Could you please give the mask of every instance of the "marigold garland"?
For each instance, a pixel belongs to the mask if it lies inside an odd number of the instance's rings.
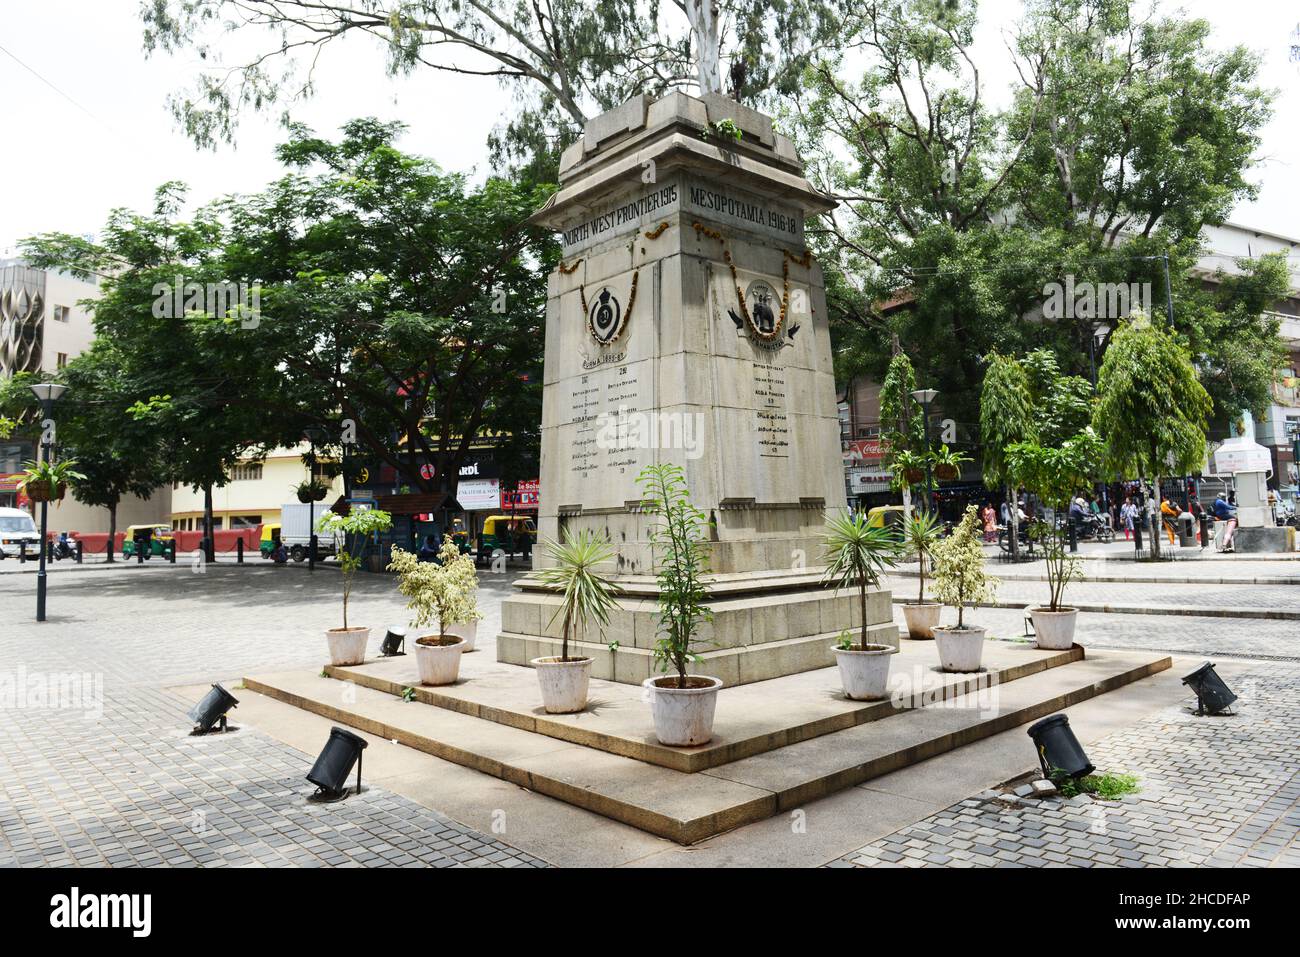
[[[806,268],[810,268],[812,263],[812,252],[808,249],[801,258],[782,248],[783,262],[783,289],[779,317],[771,333],[760,332],[749,313],[743,292],[739,283],[738,273],[726,238],[720,231],[709,228],[698,222],[693,222],[693,228],[697,234],[704,235],[721,243],[723,248],[723,257],[731,272],[741,313],[755,335],[766,342],[779,338],[787,315],[790,297],[789,264],[792,261]]]

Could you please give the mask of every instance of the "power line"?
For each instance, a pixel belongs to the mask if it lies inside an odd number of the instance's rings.
[[[86,115],[107,128],[107,124],[72,97],[57,86],[2,45],[0,45],[0,51],[10,57],[13,61],[26,70]]]

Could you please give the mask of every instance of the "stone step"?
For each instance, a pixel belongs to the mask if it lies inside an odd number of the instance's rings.
[[[843,696],[837,667],[829,667],[759,683],[724,687],[719,693],[713,739],[706,745],[690,748],[665,747],[651,734],[652,724],[644,688],[594,678],[589,689],[590,708],[578,714],[549,715],[540,708],[540,693],[533,669],[495,662],[480,655],[464,657],[460,681],[448,687],[420,687],[411,656],[372,660],[359,666],[326,666],[327,675],[401,697],[409,688],[421,702],[684,772],[691,773],[882,718],[1077,661],[1085,656],[1080,646],[1067,651],[1043,651],[1021,642],[987,641],[982,673],[949,674],[939,670],[933,641],[906,641],[891,661],[890,699],[878,702],[857,702]],[[605,649],[592,648],[589,655],[609,655]],[[821,639],[829,648],[831,637]]]
[[[1170,667],[1170,658],[1130,652],[1106,652],[990,688],[985,688],[895,716],[827,734],[694,773],[678,771],[440,707],[426,707],[378,690],[301,671],[244,679],[247,688],[377,736],[386,738],[685,844],[794,808],[801,804],[1019,725]]]

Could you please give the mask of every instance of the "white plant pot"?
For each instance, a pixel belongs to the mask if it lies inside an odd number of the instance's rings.
[[[711,739],[717,694],[723,683],[720,678],[705,676],[689,676],[709,683],[704,686],[681,689],[656,685],[657,681],[673,681],[676,677],[647,678],[642,684],[648,689],[657,739],[666,746],[694,746],[706,743]]]
[[[835,653],[845,697],[855,700],[876,701],[886,698],[891,657],[894,649],[889,645],[868,644],[867,650],[833,648]]]
[[[586,708],[592,659],[587,657],[565,661],[556,656],[534,658],[530,663],[536,670],[545,711],[554,714],[578,713]]]
[[[940,626],[933,629],[934,637],[943,671],[960,673],[980,671],[982,654],[986,629],[978,626],[967,626],[963,628],[947,627]]]
[[[909,638],[917,640],[934,638],[933,629],[939,624],[942,606],[938,603],[925,602],[927,603],[907,603],[902,606]]]
[[[368,627],[354,627],[345,629],[331,629],[326,632],[331,665],[355,665],[363,663],[365,657],[370,630]]]
[[[461,658],[465,645],[464,639],[459,639],[452,645],[426,644],[420,643],[426,639],[422,638],[416,641],[413,646],[420,684],[436,686],[454,684],[458,677]],[[428,640],[437,642],[438,636],[427,636]]]
[[[467,643],[464,652],[474,651],[477,632],[477,621],[453,623],[446,626],[446,635],[462,638]]]
[[[1038,648],[1052,650],[1067,650],[1073,648],[1078,609],[1066,609],[1053,612],[1045,608],[1031,608],[1030,613],[1034,629]]]

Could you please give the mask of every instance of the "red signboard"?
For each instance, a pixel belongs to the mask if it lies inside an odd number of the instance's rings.
[[[528,509],[537,509],[540,501],[539,495],[540,483],[538,479],[519,482],[516,491],[502,490],[502,508],[507,510]]]
[[[870,461],[879,461],[888,449],[888,443],[880,438],[871,438],[848,441],[843,444],[843,457],[845,461],[854,463]]]

